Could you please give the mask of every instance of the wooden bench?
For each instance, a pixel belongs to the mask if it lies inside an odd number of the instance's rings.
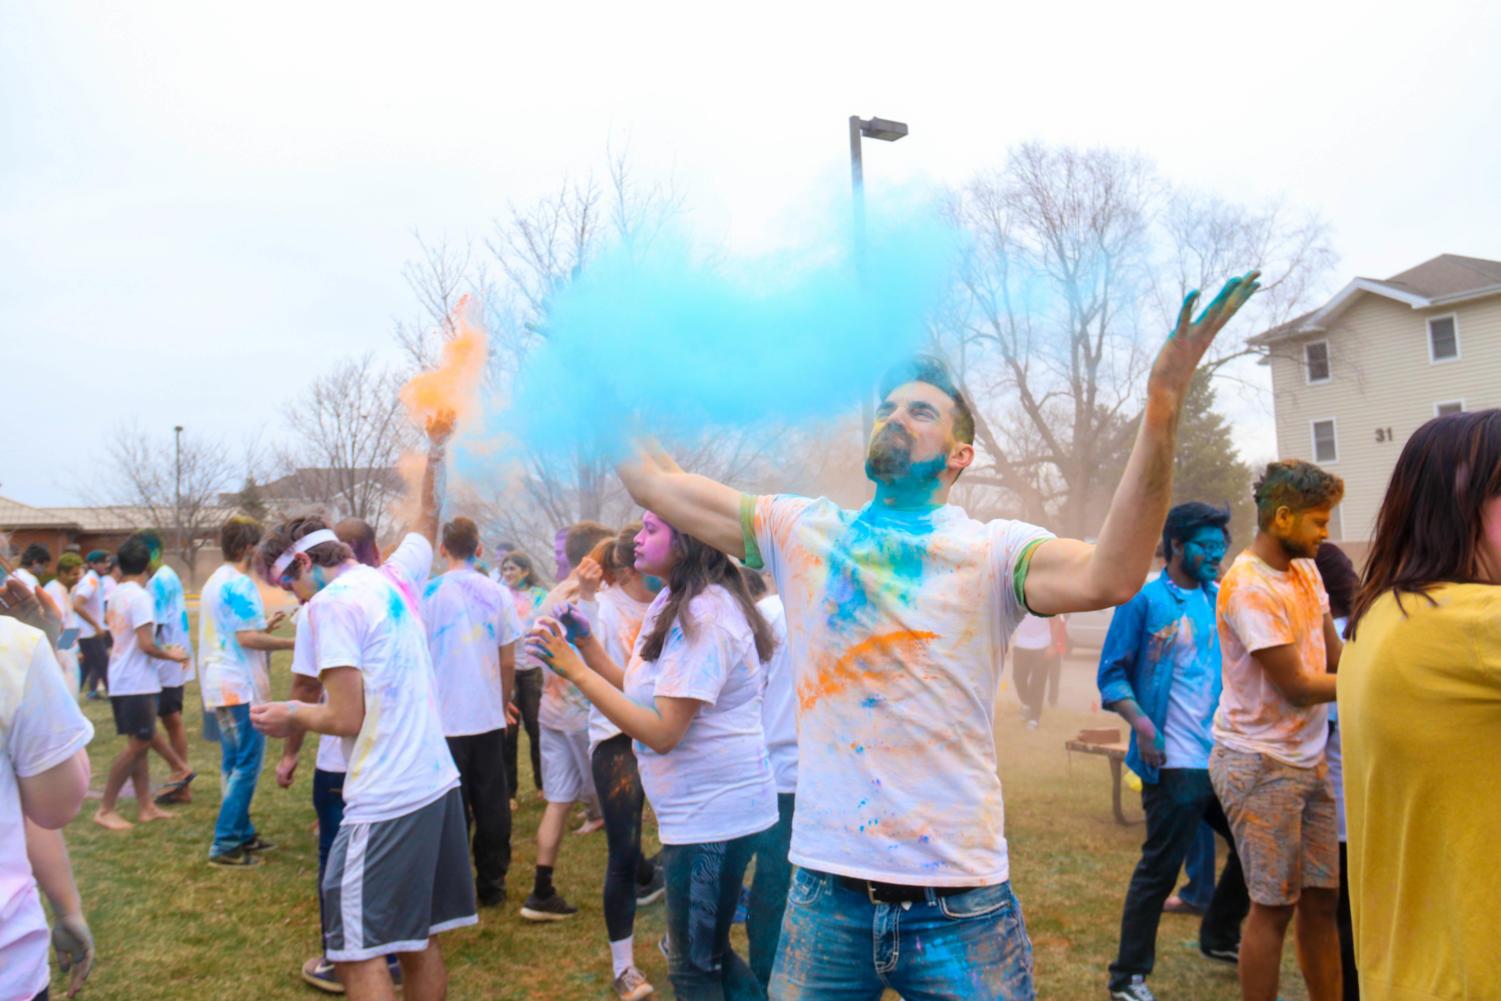
[[[1112,782],[1112,809],[1117,823],[1125,827],[1142,820],[1128,820],[1123,813],[1122,800],[1123,761],[1128,749],[1128,744],[1122,741],[1120,731],[1112,731],[1114,739],[1110,741],[1099,739],[1106,735],[1099,731],[1084,731],[1078,737],[1066,741],[1065,748],[1070,754],[1070,770],[1073,752],[1106,757],[1109,762]]]

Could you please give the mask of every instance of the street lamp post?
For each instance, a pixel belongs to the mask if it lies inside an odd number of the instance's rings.
[[[184,429],[180,424],[174,427],[175,449],[175,494],[174,509],[176,548],[180,559],[183,548],[181,506],[181,436]]]
[[[866,233],[865,220],[865,201],[863,175],[862,137],[893,142],[909,134],[907,123],[873,117],[867,120],[853,114],[849,119],[849,133],[852,188],[853,237],[857,268],[863,271]],[[869,393],[862,398],[862,443],[873,422],[875,410]]]

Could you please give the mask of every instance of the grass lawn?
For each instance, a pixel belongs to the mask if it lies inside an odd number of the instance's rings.
[[[186,711],[193,765],[200,775],[192,804],[176,808],[177,818],[113,834],[90,822],[97,801],[88,801],[67,832],[75,870],[100,954],[84,998],[231,1001],[318,997],[297,976],[301,963],[317,951],[316,846],[310,797],[313,757],[310,741],[291,790],[276,788],[273,771],[280,744],[271,742],[252,813],[262,835],[280,846],[259,869],[227,870],[208,866],[206,856],[218,802],[218,747],[201,741],[201,711],[196,684],[189,687]],[[1036,732],[1019,728],[1010,695],[1002,695],[999,741],[1013,879],[1035,947],[1039,997],[1066,1001],[1105,998],[1105,968],[1115,952],[1121,900],[1138,852],[1142,827],[1118,827],[1110,813],[1108,769],[1104,759],[1077,757],[1071,766],[1061,744],[1082,726],[1110,724],[1116,717],[1053,711]],[[612,997],[600,895],[606,848],[603,833],[565,839],[554,882],[581,911],[571,922],[532,926],[515,913],[531,885],[535,831],[541,810],[523,762],[521,807],[515,819],[509,903],[482,913],[480,925],[442,936],[454,999],[602,999]],[[1215,1001],[1239,997],[1233,969],[1203,960],[1196,951],[1196,918],[1164,915],[1152,986],[1164,1000]],[[670,996],[664,961],[655,945],[665,926],[660,902],[637,913],[636,959],[662,996]],[[90,748],[96,792],[122,742],[115,734],[106,701],[83,703],[98,733]],[[1288,944],[1282,995],[1289,1001],[1305,997]],[[277,654],[272,669],[279,698],[288,688],[287,654]],[[133,820],[135,803],[122,799],[121,812]],[[1127,792],[1128,814],[1139,815],[1135,796]],[[154,779],[164,774],[164,764],[153,757]],[[61,997],[62,978],[54,976],[54,996]]]

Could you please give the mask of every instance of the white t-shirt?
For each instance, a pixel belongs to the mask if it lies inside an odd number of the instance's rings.
[[[243,649],[236,635],[239,630],[265,630],[267,620],[259,590],[252,578],[231,564],[225,563],[215,570],[203,587],[200,597],[198,656],[203,670],[200,684],[205,707],[212,708],[264,703],[271,697],[266,651]]]
[[[88,569],[73,590],[73,600],[80,602],[96,622],[104,624],[103,605],[103,591],[98,574],[94,570]],[[79,615],[80,638],[90,638],[98,634],[93,626],[83,617]]]
[[[542,613],[541,604],[548,591],[538,586],[526,590],[511,592],[514,607],[524,636],[529,631],[535,620]],[[543,665],[539,660],[526,651],[524,642],[518,646],[516,654],[516,670],[520,672],[541,669]]]
[[[1288,702],[1252,656],[1255,651],[1293,644],[1304,672],[1323,673],[1327,665],[1322,619],[1329,609],[1329,599],[1313,559],[1294,559],[1286,572],[1277,570],[1247,550],[1238,555],[1220,586],[1217,607],[1222,654],[1223,690],[1212,730],[1215,743],[1241,752],[1262,754],[1294,767],[1313,768],[1323,759],[1328,733],[1328,703],[1297,707]]]
[[[72,600],[70,592],[58,579],[55,578],[42,587],[58,607],[62,617],[62,629],[77,628],[81,624],[78,616],[72,605]]]
[[[1172,649],[1174,659],[1163,733],[1165,759],[1163,767],[1178,769],[1207,769],[1213,742],[1209,726],[1215,703],[1214,676],[1220,672],[1219,659],[1208,650],[1217,630],[1215,608],[1204,586],[1188,589],[1177,588],[1169,579],[1166,584],[1183,595],[1184,613],[1179,620],[1177,639]]]
[[[795,681],[788,655],[786,617],[780,595],[771,594],[757,602],[757,607],[769,624],[776,640],[776,650],[766,667],[766,685],[763,697],[762,721],[767,747],[778,794],[794,794],[797,787],[797,730]]]
[[[304,635],[303,623],[306,618],[306,606],[300,606],[294,614],[294,623],[296,630],[291,667],[291,673],[319,680],[319,675],[311,644],[301,642]],[[342,738],[324,734],[319,734],[314,768],[320,771],[342,774],[347,773],[348,763]],[[320,702],[326,702],[327,697],[325,692],[320,698]]]
[[[34,776],[60,764],[87,745],[95,732],[66,686],[44,633],[9,618],[0,616],[0,998],[31,998],[48,985],[49,929],[27,855],[18,779]]]
[[[648,608],[624,682],[624,694],[639,705],[651,707],[661,696],[694,699],[704,703],[673,750],[661,755],[637,741],[634,745],[643,788],[657,818],[662,844],[691,844],[724,841],[766,830],[779,820],[775,788],[760,720],[764,674],[749,625],[728,591],[715,584],[693,599],[685,612],[692,625],[685,636],[681,617],[672,626],[657,660],[643,661],[640,649],[670,593],[665,587]]]
[[[119,583],[116,579],[113,574],[106,574],[100,578],[101,598],[107,613],[109,603]]]
[[[154,603],[144,588],[134,581],[127,581],[116,588],[107,606],[107,622],[113,640],[107,674],[107,685],[110,695],[153,694],[161,691],[160,675],[156,660],[140,649],[136,631],[141,625],[155,625]]]
[[[192,656],[192,648],[186,598],[180,578],[170,566],[163,563],[148,581],[147,589],[154,602],[157,642],[163,646],[178,645],[189,653],[189,660],[185,665],[169,660],[161,660],[157,662],[163,688],[181,686],[195,677]]]
[[[37,577],[28,570],[22,567],[17,567],[13,574],[35,592],[41,586]]]
[[[549,669],[543,676],[543,686],[538,715],[540,725],[563,733],[575,733],[588,730],[589,724],[589,702],[575,684]],[[576,603],[590,623],[598,622],[599,610],[597,601]]]
[[[319,675],[332,668],[352,667],[360,671],[365,701],[364,722],[357,737],[343,739],[349,765],[343,790],[346,823],[368,823],[404,816],[436,800],[458,784],[459,777],[443,735],[432,665],[418,603],[395,582],[399,579],[421,581],[431,567],[432,549],[424,538],[411,533],[379,571],[361,564],[345,570],[311,599],[298,626],[297,651],[307,646]]]
[[[471,568],[452,570],[430,580],[423,591],[422,618],[426,627],[428,647],[435,673],[443,731],[449,737],[485,733],[506,727],[499,647],[515,643],[521,633],[510,591]]]
[[[623,667],[629,664],[649,603],[637,601],[621,588],[609,586],[598,594],[598,614],[591,623],[604,650],[615,663]],[[588,710],[589,743],[590,753],[601,743],[621,733],[618,727],[591,704]]]
[[[1017,521],[978,522],[952,504],[924,511],[844,510],[831,501],[782,495],[747,498],[748,551],[757,547],[783,599],[799,707],[798,803],[789,858],[797,865],[852,877],[910,885],[991,886],[1009,879],[1002,790],[995,757],[994,705],[1008,639],[1026,612],[1019,595],[1028,554],[1051,533]]]
[[[1048,620],[1028,613],[1017,627],[1012,637],[1011,644],[1014,649],[1045,650],[1052,646],[1052,637]]]

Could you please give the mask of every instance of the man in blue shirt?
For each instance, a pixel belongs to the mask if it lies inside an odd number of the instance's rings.
[[[1196,501],[1175,506],[1168,514],[1163,534],[1164,571],[1114,614],[1101,655],[1098,677],[1102,705],[1119,713],[1132,727],[1126,763],[1143,781],[1142,802],[1146,817],[1146,839],[1126,896],[1118,957],[1109,969],[1109,990],[1114,1001],[1155,1001],[1145,982],[1153,967],[1156,933],[1162,910],[1202,820],[1230,844],[1228,862],[1200,926],[1200,950],[1206,957],[1234,964],[1238,959],[1240,924],[1250,907],[1243,875],[1226,820],[1209,780],[1208,763],[1213,744],[1211,726],[1221,693],[1222,677],[1216,614],[1217,580],[1228,542],[1229,512]]]

